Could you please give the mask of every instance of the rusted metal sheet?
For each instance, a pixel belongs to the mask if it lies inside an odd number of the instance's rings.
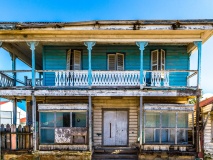
[[[55,110],[61,110],[59,111],[64,110],[88,110],[88,104],[84,103],[78,104],[80,103],[75,103],[77,104],[38,104],[38,109],[39,111],[48,110],[52,111]]]
[[[193,112],[194,110],[194,105],[192,104],[157,104],[145,103],[144,106],[144,110],[149,111],[173,111],[177,112],[179,111],[184,112],[182,111],[187,112]]]

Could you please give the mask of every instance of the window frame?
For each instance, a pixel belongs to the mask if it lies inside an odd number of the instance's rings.
[[[125,53],[123,52],[109,52],[111,53],[107,53],[107,70],[110,71],[124,71],[125,69]],[[112,70],[108,69],[110,68],[109,63],[109,55],[114,55],[115,56],[114,61],[115,65],[114,63],[114,68],[116,69]],[[118,56],[121,55],[123,56],[123,70],[118,70],[119,65],[118,64]]]
[[[52,143],[43,143],[41,142],[41,138],[40,139],[39,143],[42,144],[58,144],[55,141],[55,129],[58,128],[65,128],[63,129],[68,128],[87,128],[88,126],[88,115],[87,110],[67,110],[57,111],[47,110],[43,110],[39,112],[39,137],[41,137],[41,133],[42,128],[43,130],[48,129],[53,129],[54,131],[54,142]],[[72,124],[72,113],[74,113],[75,112],[82,112],[86,113],[85,116],[86,114],[85,120],[86,118],[86,123],[85,127],[73,127]],[[56,124],[57,123],[56,120],[57,122],[56,115],[58,113],[70,113],[70,126],[68,127],[57,127]],[[48,127],[41,126],[41,113],[53,113],[54,115],[54,124],[55,125]]]
[[[161,71],[166,70],[166,50],[164,49],[154,49],[156,50],[151,50],[151,68],[150,66],[151,70],[155,71],[163,70]],[[156,52],[157,50],[157,60],[156,63],[157,61],[156,67],[157,65],[157,69],[155,70],[153,68],[153,56],[154,52]],[[164,58],[162,55],[162,53],[164,53]],[[162,67],[164,64],[164,69],[162,69]],[[163,58],[163,63],[162,64],[162,60]],[[160,65],[160,69],[159,67]]]
[[[83,51],[80,49],[70,49],[72,48],[66,50],[66,70],[82,70],[82,65],[83,63],[82,64],[83,57],[82,59]],[[75,69],[75,63],[74,65],[75,59],[75,51],[78,52],[80,52],[80,60],[79,69]]]
[[[190,113],[192,117],[193,115],[193,113],[188,112],[178,112],[172,111],[168,112],[164,111],[158,112],[145,111],[144,114],[144,139],[144,144],[168,144],[183,145],[186,143],[184,142],[181,144],[182,143],[178,143],[178,137],[177,132],[181,130],[184,130],[185,138],[187,143],[185,144],[189,144],[189,139],[188,134],[187,132],[191,130],[192,131],[193,131],[192,127],[194,126],[189,126],[189,115]],[[162,113],[175,113],[175,127],[162,127]],[[159,115],[159,126],[153,127],[146,127],[146,113],[158,113]],[[185,127],[178,127],[178,115],[179,113],[181,114],[186,113],[184,114],[188,114],[187,126]],[[146,141],[146,129],[153,129],[153,141],[147,142]],[[167,130],[168,132],[168,136],[167,134],[168,141],[164,142],[162,142],[162,130]],[[172,134],[169,135],[169,134],[173,129],[175,132],[175,139],[174,143],[170,142],[168,137]],[[159,139],[158,141],[156,140],[155,142],[155,137],[156,131],[154,130],[160,130],[159,133]]]

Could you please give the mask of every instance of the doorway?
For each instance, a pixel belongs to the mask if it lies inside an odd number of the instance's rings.
[[[128,142],[128,111],[126,110],[104,110],[103,113],[103,145],[106,146],[127,146]]]

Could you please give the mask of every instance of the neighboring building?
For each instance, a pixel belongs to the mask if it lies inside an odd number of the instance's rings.
[[[0,124],[4,124],[6,126],[8,124],[13,124],[13,103],[9,101],[1,101],[0,104]],[[26,118],[26,111],[22,110],[21,108],[17,107],[17,126],[21,124],[22,126],[26,125],[26,121],[21,122],[22,117],[23,118]]]
[[[204,153],[204,159],[213,159],[213,97],[208,98],[200,102],[201,112],[203,116],[202,117],[203,126],[202,124],[201,134],[202,138],[201,138],[203,146],[202,150]]]
[[[201,46],[213,34],[213,20],[184,20],[178,21],[166,20],[162,21],[152,20],[144,21],[99,21],[64,23],[0,23],[0,39],[3,48],[10,52],[13,60],[13,79],[6,75],[6,71],[1,72],[1,86],[0,95],[12,100],[25,99],[27,103],[27,124],[33,124],[33,151],[39,154],[49,153],[53,156],[60,153],[61,157],[69,155],[66,159],[73,159],[73,156],[82,156],[95,159],[109,158],[134,159],[174,158],[179,159],[192,159],[196,157],[199,150],[199,136],[194,135],[199,129],[199,125],[194,131],[194,106],[188,103],[189,99],[201,96],[200,86]],[[14,86],[18,72],[30,73],[26,71],[15,71],[15,58],[21,59],[32,68],[32,79],[25,77],[18,77],[18,82],[24,86]],[[198,48],[198,70],[190,70],[190,56],[192,51]],[[195,76],[197,77],[197,85],[189,86],[189,79]],[[51,152],[55,150],[61,150],[59,152]],[[200,123],[197,118],[196,124]]]

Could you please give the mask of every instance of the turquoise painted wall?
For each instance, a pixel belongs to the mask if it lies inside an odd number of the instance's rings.
[[[139,48],[135,45],[136,46],[125,45],[127,46],[114,46],[116,45],[108,46],[101,46],[97,45],[93,47],[92,54],[92,70],[107,70],[107,53],[118,52],[125,53],[125,70],[139,70],[140,62],[139,58],[140,54]],[[144,70],[151,70],[151,51],[157,49],[164,49],[166,52],[166,70],[189,70],[189,55],[186,50],[187,50],[186,46],[146,46],[144,53]],[[66,69],[66,50],[70,48],[80,50],[82,51],[82,69],[87,71],[88,67],[88,61],[87,50],[85,46],[67,47],[44,46],[43,51],[43,70],[62,70]],[[188,73],[170,73],[170,86],[186,86],[186,78],[188,75]],[[54,73],[44,73],[44,85],[49,86],[54,85]]]

